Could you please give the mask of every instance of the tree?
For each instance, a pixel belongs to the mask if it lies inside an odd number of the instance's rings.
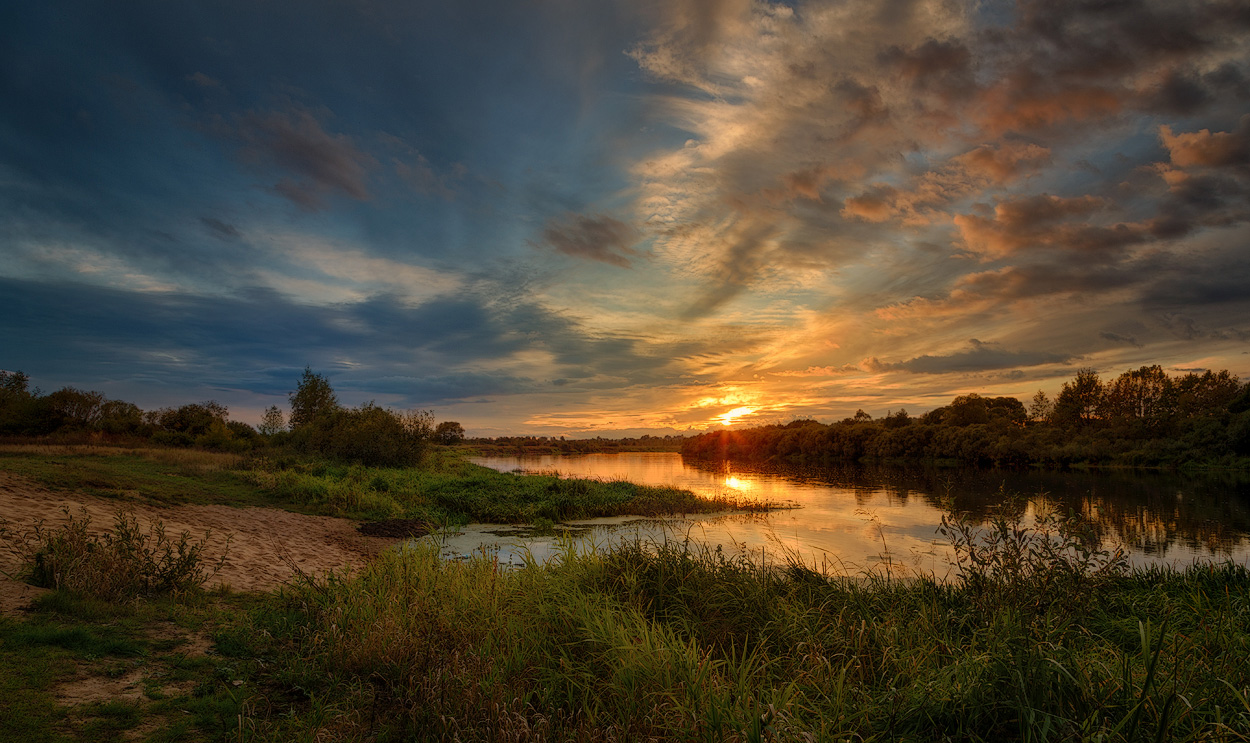
[[[1099,414],[1107,420],[1140,421],[1153,426],[1164,422],[1171,416],[1175,395],[1172,381],[1159,365],[1141,367],[1134,371],[1127,371],[1105,387]]]
[[[983,424],[989,422],[989,407],[987,399],[976,393],[971,393],[967,395],[955,397],[942,421],[946,424],[959,427],[976,424]]]
[[[1042,422],[1050,418],[1053,410],[1053,404],[1044,391],[1039,390],[1032,399],[1028,412],[1030,420],[1037,422]]]
[[[1088,425],[1097,419],[1104,392],[1104,385],[1095,370],[1091,368],[1079,369],[1072,382],[1065,382],[1055,402],[1053,417],[1056,423],[1067,424]]]
[[[49,411],[57,420],[59,426],[71,426],[76,428],[95,429],[100,420],[101,412],[106,399],[103,394],[95,391],[85,391],[70,387],[66,387],[49,394],[45,402]]]
[[[259,433],[266,436],[272,436],[286,430],[286,423],[282,410],[275,405],[269,407],[264,414],[258,428]]]
[[[458,422],[452,421],[443,421],[438,424],[434,431],[433,438],[438,443],[446,445],[452,445],[464,440],[465,436],[464,428]]]
[[[322,375],[313,373],[310,367],[306,367],[295,391],[289,394],[291,409],[289,421],[291,430],[296,431],[309,427],[321,419],[331,415],[340,409],[337,398],[327,379]]]

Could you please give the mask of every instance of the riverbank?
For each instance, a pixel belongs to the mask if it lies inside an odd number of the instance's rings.
[[[954,581],[899,580],[881,572],[828,577],[795,562],[762,564],[743,554],[682,544],[625,544],[606,554],[568,555],[556,563],[500,572],[489,559],[447,564],[430,550],[359,555],[351,573],[298,570],[276,591],[209,590],[111,603],[55,590],[38,596],[29,611],[0,618],[0,739],[39,740],[794,740],[1243,739],[1250,735],[1250,634],[1250,571],[1230,564],[1126,571],[1109,554],[1044,550],[1015,524],[1003,523],[994,542],[963,542],[967,561]],[[198,509],[223,507],[239,526],[284,496],[214,459],[178,461],[158,454],[124,454],[110,466],[85,454],[48,453],[38,463],[30,452],[0,461],[40,473],[42,486],[8,468],[7,481],[53,513],[65,499],[97,506],[142,504],[143,512],[175,519],[199,537]],[[337,519],[288,512],[306,519],[273,536],[281,539]],[[348,504],[327,495],[290,505],[323,510]],[[248,561],[273,562],[269,554],[253,549]],[[951,538],[960,545],[960,524],[952,523]]]

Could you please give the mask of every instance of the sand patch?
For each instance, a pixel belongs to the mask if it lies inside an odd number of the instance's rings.
[[[223,584],[239,591],[270,590],[288,581],[298,572],[316,576],[327,571],[361,566],[395,540],[361,535],[352,520],[296,514],[276,509],[255,507],[241,508],[218,505],[186,505],[162,507],[137,504],[126,500],[101,498],[82,493],[49,490],[25,478],[0,470],[0,516],[10,521],[10,528],[27,528],[42,519],[46,527],[56,527],[66,522],[65,508],[78,517],[84,508],[91,519],[91,531],[99,533],[112,529],[117,509],[125,507],[133,510],[143,530],[158,519],[171,537],[187,531],[195,541],[209,533],[204,555],[211,562],[226,554],[225,564],[207,586]],[[44,592],[0,574],[0,614],[11,614]],[[14,574],[21,564],[17,556],[0,544],[0,573]]]

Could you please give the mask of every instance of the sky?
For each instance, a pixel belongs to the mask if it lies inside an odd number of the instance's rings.
[[[658,435],[734,425],[926,411],[970,392],[1030,399],[1039,388],[1052,395],[1082,367],[1110,376],[1153,363],[1174,374],[1211,368],[1250,377],[1250,5],[1232,1],[656,0],[301,0],[49,2],[0,5],[0,369],[25,371],[44,392],[70,385],[153,408],[214,399],[253,424],[270,404],[284,407],[305,366],[327,377],[344,403],[427,409],[477,435]]]

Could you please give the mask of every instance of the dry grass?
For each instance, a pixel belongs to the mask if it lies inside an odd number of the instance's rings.
[[[189,449],[153,447],[124,447],[87,444],[0,444],[0,454],[49,457],[104,457],[135,456],[170,465],[203,471],[223,471],[237,469],[245,464],[245,457],[234,453]]]

